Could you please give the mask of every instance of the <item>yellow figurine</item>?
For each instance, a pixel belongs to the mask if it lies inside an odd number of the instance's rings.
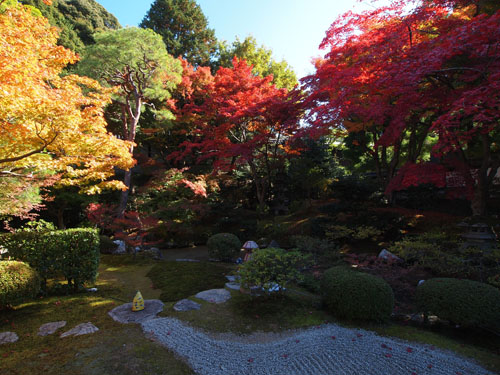
[[[145,308],[144,304],[144,300],[140,292],[141,291],[138,291],[135,296],[132,303],[132,311],[140,311],[144,309]]]

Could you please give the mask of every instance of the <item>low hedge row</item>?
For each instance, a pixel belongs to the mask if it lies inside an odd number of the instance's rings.
[[[13,258],[27,263],[37,271],[42,280],[42,286],[46,287],[46,279],[62,276],[68,281],[68,285],[72,286],[75,290],[82,286],[84,282],[95,280],[99,263],[99,238],[97,230],[86,228],[41,232],[29,232],[23,231],[10,234],[0,235],[0,245],[8,250],[8,255]]]
[[[40,280],[39,276],[35,270],[25,263],[16,261],[0,261],[0,306],[8,306],[26,299],[35,297],[38,293],[40,289]]]
[[[492,286],[487,284],[469,280],[462,280],[451,278],[436,278],[427,280],[417,288],[416,294],[417,304],[420,310],[427,314],[431,313],[436,315],[440,318],[465,327],[475,327],[484,328],[500,332],[500,290]]]

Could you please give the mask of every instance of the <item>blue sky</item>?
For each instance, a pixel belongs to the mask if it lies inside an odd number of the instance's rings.
[[[218,39],[233,42],[236,36],[242,39],[249,35],[254,36],[259,44],[262,44],[273,51],[273,55],[276,60],[285,59],[293,68],[299,78],[313,72],[313,68],[310,62],[312,57],[319,56],[321,52],[318,47],[324,36],[325,32],[338,15],[359,5],[356,0],[197,0],[209,22],[209,27],[214,29]],[[151,6],[152,0],[96,0],[117,17],[122,26],[137,26]]]

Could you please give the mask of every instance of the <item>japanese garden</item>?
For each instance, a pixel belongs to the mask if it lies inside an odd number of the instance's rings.
[[[154,0],[138,27],[123,27],[115,16],[95,0],[0,0],[0,375],[37,374],[159,374],[442,375],[492,375],[500,372],[500,3],[496,0],[378,0],[365,9],[332,16],[309,75],[298,77],[292,66],[251,35],[229,42],[217,38],[197,0]]]

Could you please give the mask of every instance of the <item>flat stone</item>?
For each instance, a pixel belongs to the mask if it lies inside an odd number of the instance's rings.
[[[61,339],[62,338],[70,336],[78,336],[87,334],[91,334],[97,332],[99,329],[90,322],[86,322],[88,323],[83,323],[78,325],[72,329],[60,335]]]
[[[173,307],[175,311],[184,311],[199,310],[201,307],[201,305],[191,300],[187,299],[183,299],[176,303]]]
[[[177,262],[200,262],[199,260],[193,259],[176,259]]]
[[[231,282],[235,282],[240,279],[240,276],[237,276],[227,275],[225,276],[227,280]]]
[[[219,303],[223,303],[230,299],[231,295],[229,291],[225,289],[213,289],[205,291],[196,294],[195,297],[204,300],[208,302],[219,304]]]
[[[44,324],[39,328],[38,335],[41,336],[45,336],[53,334],[60,328],[64,327],[66,325],[66,321],[60,321],[56,322],[52,322]]]
[[[148,320],[156,318],[156,315],[162,311],[164,305],[162,301],[158,300],[145,300],[145,309],[138,311],[132,311],[132,303],[127,303],[117,307],[107,313],[116,321],[122,323],[141,323]]]
[[[12,332],[0,332],[0,345],[9,343],[13,343],[17,341],[18,341],[19,338],[16,333]]]
[[[240,284],[235,282],[229,282],[225,284],[226,287],[233,290],[240,290]]]

